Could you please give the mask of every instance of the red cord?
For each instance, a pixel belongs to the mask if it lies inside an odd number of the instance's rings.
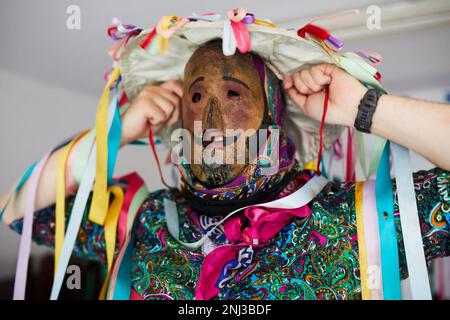
[[[346,181],[355,181],[355,154],[353,146],[354,143],[353,140],[352,132],[350,127],[348,127],[347,130],[347,145],[346,166]]]
[[[297,35],[303,38],[305,38],[305,34],[309,34],[323,41],[327,40],[330,35],[329,31],[321,27],[312,24],[308,24],[301,28],[297,31]]]
[[[324,99],[323,111],[320,125],[319,134],[320,135],[319,148],[318,156],[317,165],[316,171],[318,175],[321,175],[320,166],[323,150],[323,130],[325,122],[326,115],[328,107],[329,94],[329,90],[327,85],[324,89],[325,96]]]
[[[162,171],[158,155],[157,154],[152,131],[151,124],[149,123],[148,122],[149,141],[154,157],[156,162],[160,177],[162,183],[169,189],[171,189],[171,187],[165,182]]]
[[[150,42],[152,40],[156,33],[156,28],[157,27],[153,28],[146,38],[143,39],[140,44],[141,48],[146,49]]]

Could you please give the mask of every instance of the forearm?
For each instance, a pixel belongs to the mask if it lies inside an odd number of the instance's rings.
[[[62,149],[58,149],[51,154],[46,163],[43,169],[39,180],[36,194],[35,211],[45,208],[55,203],[56,195],[56,182],[58,162],[62,151]],[[24,216],[27,195],[30,189],[29,181],[26,181],[19,191],[11,199],[5,211],[3,219],[8,224]],[[72,171],[73,151],[69,156],[65,176],[65,189],[66,195],[73,193],[77,188],[77,183]],[[17,180],[9,189],[9,190],[2,195],[0,199],[0,208],[3,208],[10,197],[14,192],[16,186],[19,180]],[[83,143],[84,137],[73,147],[76,148],[78,144]]]
[[[373,134],[380,136],[404,146],[418,153],[439,167],[446,170],[450,170],[450,107],[446,105],[427,101],[422,101],[403,97],[387,95],[383,95],[379,100],[377,108],[373,117],[372,128],[371,130]]]

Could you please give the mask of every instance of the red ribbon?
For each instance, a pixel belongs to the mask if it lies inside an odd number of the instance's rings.
[[[323,28],[316,26],[312,24],[308,24],[303,27],[297,31],[297,35],[303,38],[305,38],[306,33],[307,33],[323,41],[326,41],[330,35],[329,31]]]
[[[351,128],[347,128],[347,145],[346,166],[346,181],[355,181],[355,158],[356,154],[354,151],[354,140],[352,134]]]
[[[323,145],[323,132],[328,105],[329,95],[329,91],[328,87],[325,87],[324,90],[325,95],[324,100],[323,110],[319,131],[319,150],[318,155],[317,166],[316,170],[318,175],[321,175],[320,167],[321,159],[322,161]]]
[[[154,137],[152,131],[151,124],[149,123],[148,122],[149,141],[151,147],[157,166],[161,181],[168,189],[171,189],[171,187],[165,182],[162,171],[161,166],[158,155],[157,154],[155,145],[154,141]]]
[[[148,36],[143,39],[140,44],[141,48],[146,49],[149,44],[153,38],[156,34],[156,28],[153,28],[149,34],[148,35]]]

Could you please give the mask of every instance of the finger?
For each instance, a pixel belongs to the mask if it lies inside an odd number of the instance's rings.
[[[158,94],[161,95],[167,99],[171,101],[171,103],[175,105],[179,104],[179,103],[181,99],[177,94],[170,90],[162,87],[158,88]]]
[[[171,80],[166,82],[165,81],[162,85],[161,83],[161,87],[171,91],[175,93],[178,97],[182,98],[183,94],[183,84],[181,81],[177,80]]]
[[[146,104],[146,108],[143,108],[143,113],[144,115],[148,120],[152,126],[156,126],[164,122],[166,118],[166,116],[164,112],[155,104],[157,103],[152,103],[150,104]]]
[[[295,86],[295,87],[297,90],[299,92],[304,95],[308,95],[312,93],[312,92],[305,84],[302,79],[301,74],[300,72],[297,72],[293,74],[293,79]]]
[[[331,75],[326,73],[326,69],[325,65],[320,65],[322,66],[316,66],[309,69],[309,72],[312,78],[315,83],[323,88],[323,86],[330,84],[331,80]]]
[[[318,85],[313,78],[310,71],[312,69],[310,68],[303,70],[300,75],[301,78],[303,82],[308,88],[311,91],[315,93],[316,92],[318,92],[322,90],[322,86]]]
[[[167,121],[170,118],[176,107],[177,106],[173,102],[162,95],[154,95],[153,100],[159,109],[164,113],[164,117],[163,121]]]
[[[329,79],[333,78],[333,77],[339,68],[336,65],[327,63],[328,64],[322,64],[312,67],[312,69],[315,69],[319,71],[319,77],[324,77],[325,80],[328,76]]]
[[[168,126],[170,127],[174,125],[179,119],[181,111],[181,101],[179,101],[179,102],[176,106],[172,114],[167,123]]]
[[[294,84],[292,77],[292,75],[286,75],[283,80],[282,84],[282,88],[286,90],[290,89]]]
[[[302,94],[293,87],[293,88],[290,89],[286,91],[291,100],[296,104],[304,111],[304,107],[306,103],[306,96]]]

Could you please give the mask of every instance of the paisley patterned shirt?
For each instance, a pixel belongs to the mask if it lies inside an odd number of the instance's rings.
[[[312,215],[304,219],[295,219],[287,225],[264,248],[254,248],[252,263],[237,272],[215,299],[361,299],[360,274],[355,207],[355,184],[330,182],[310,204]],[[161,190],[151,194],[143,203],[134,222],[135,236],[132,254],[132,287],[144,299],[194,299],[195,289],[206,253],[211,250],[208,246],[217,247],[226,240],[219,231],[203,248],[193,251],[186,249],[171,236],[167,228],[163,202],[164,197],[175,199],[169,191]],[[450,213],[450,173],[437,168],[429,171],[421,171],[414,174],[415,189],[424,248],[427,261],[437,257],[448,256],[450,251],[448,223],[444,217]],[[76,244],[75,253],[91,259],[106,260],[103,228],[87,220],[86,212]],[[177,198],[181,240],[191,242],[198,240],[215,221],[192,211],[183,199]],[[37,243],[52,246],[54,241],[54,206],[35,212],[33,238]],[[399,251],[401,275],[403,279],[408,277],[398,209],[397,195],[394,191],[395,217]],[[280,195],[285,196],[299,188],[299,183],[294,179]],[[16,220],[10,226],[20,234],[22,227],[22,220]],[[75,198],[69,197],[65,208],[70,212]]]

